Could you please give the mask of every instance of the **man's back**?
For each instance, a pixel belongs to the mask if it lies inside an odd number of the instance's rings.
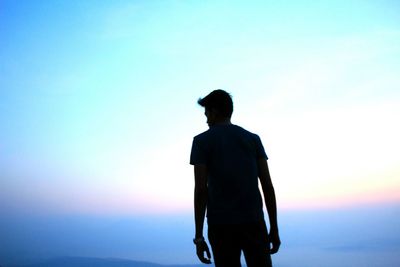
[[[204,218],[207,211],[208,223],[208,236],[212,249],[216,267],[232,267],[241,266],[240,261],[242,250],[248,267],[272,267],[270,254],[278,251],[280,244],[277,221],[275,194],[268,168],[267,157],[259,137],[238,126],[230,124],[233,110],[233,102],[231,96],[225,91],[219,89],[213,91],[205,97],[198,100],[198,104],[205,108],[205,113],[209,130],[193,138],[190,162],[194,167],[195,186],[194,192],[195,237],[193,241],[196,246],[196,254],[202,263],[211,263],[211,254],[203,235]],[[258,188],[258,180],[261,185],[268,214],[271,229],[269,235],[263,215],[261,194]],[[271,250],[269,245],[271,242],[273,246]]]
[[[258,187],[257,159],[262,158],[267,158],[264,149],[258,136],[238,126],[230,124],[220,124],[212,127],[207,131],[195,137],[193,143],[193,148],[191,156],[191,164],[206,164],[209,172],[208,179],[208,207],[207,212],[208,222],[212,224],[219,223],[239,223],[259,221],[263,219],[262,204],[262,199]]]

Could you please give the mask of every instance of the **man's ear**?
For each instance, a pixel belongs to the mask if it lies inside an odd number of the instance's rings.
[[[210,115],[211,113],[213,117],[220,117],[220,113],[217,109],[213,108],[210,109]]]

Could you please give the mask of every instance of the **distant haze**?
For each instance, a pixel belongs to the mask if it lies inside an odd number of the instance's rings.
[[[188,215],[139,218],[123,218],[99,216],[27,217],[16,219],[1,217],[0,228],[0,257],[2,265],[25,264],[44,259],[67,256],[76,256],[106,258],[118,258],[145,261],[162,264],[191,264],[198,263],[192,242],[193,232],[192,216]],[[381,266],[392,267],[398,266],[400,249],[400,205],[395,205],[355,207],[346,209],[284,211],[280,215],[280,229],[283,243],[281,251],[272,257],[277,266],[302,266],[306,267],[319,266],[334,267],[339,261],[341,266],[362,266],[366,261],[369,267]]]

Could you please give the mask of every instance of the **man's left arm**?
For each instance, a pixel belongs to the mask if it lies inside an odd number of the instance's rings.
[[[195,184],[194,197],[194,203],[195,225],[195,237],[196,249],[197,255],[201,262],[208,264],[212,263],[210,262],[211,255],[208,246],[204,239],[203,234],[204,222],[207,205],[208,194],[207,183],[207,179],[208,173],[206,164],[195,164],[194,167]],[[205,252],[208,258],[204,257]]]

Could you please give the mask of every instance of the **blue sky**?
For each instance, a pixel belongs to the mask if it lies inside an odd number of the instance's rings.
[[[400,203],[400,159],[398,155],[400,130],[396,119],[400,116],[400,39],[399,2],[390,1],[220,1],[0,1],[0,211],[15,216],[169,216],[173,214],[192,214],[193,171],[188,162],[192,137],[208,128],[202,110],[195,101],[214,89],[223,88],[232,94],[235,106],[233,122],[259,134],[266,149],[280,209],[287,211],[318,209],[326,210],[356,206]]]
[[[270,155],[272,170],[276,169],[277,185],[284,206],[292,207],[301,202],[349,202],[354,194],[363,199],[374,193],[379,200],[384,190],[395,187],[389,198],[398,199],[398,158],[393,152],[400,146],[396,138],[400,129],[392,121],[393,115],[399,114],[399,59],[397,2],[356,1],[307,3],[237,2],[222,2],[164,1],[160,2],[118,1],[113,3],[60,1],[48,2],[29,1],[23,2],[3,1],[1,5],[1,100],[3,187],[3,205],[14,205],[13,209],[23,210],[27,207],[40,211],[142,213],[141,207],[154,210],[189,210],[191,201],[192,174],[187,162],[192,136],[206,129],[202,111],[194,101],[215,88],[223,88],[232,93],[235,101],[234,122],[260,134]],[[294,194],[289,188],[297,174],[287,170],[289,165],[308,175],[300,180],[309,179],[312,192],[322,192],[307,199],[307,187]],[[352,185],[367,180],[360,192],[341,192],[341,184],[349,178]],[[374,176],[386,173],[377,188]],[[335,159],[345,172],[333,169]],[[324,181],[319,178],[326,169],[331,169]],[[54,194],[54,188],[64,188],[62,193]],[[328,192],[329,199],[320,199]],[[306,166],[313,161],[319,163]],[[374,177],[366,178],[372,172]]]

